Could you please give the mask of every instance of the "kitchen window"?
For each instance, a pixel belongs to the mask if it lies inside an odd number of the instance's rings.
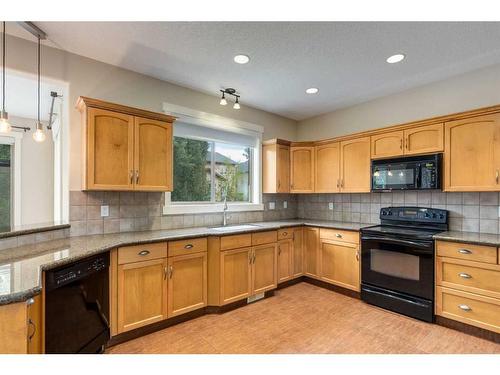
[[[264,210],[261,202],[260,155],[262,132],[246,129],[236,121],[213,115],[207,120],[180,115],[179,112],[173,112],[177,119],[174,125],[173,154],[173,191],[165,195],[164,215],[177,214],[222,212],[224,199],[226,197],[229,211],[247,211]]]
[[[11,164],[12,146],[8,144],[0,144],[0,232],[9,231],[11,227],[12,205],[12,194],[11,190],[12,182],[12,171]]]

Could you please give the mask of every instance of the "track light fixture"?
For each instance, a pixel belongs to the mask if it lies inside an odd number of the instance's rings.
[[[227,88],[225,89],[221,89],[222,95],[220,102],[220,105],[227,105],[227,101],[225,97],[226,94],[232,96],[236,98],[233,107],[233,109],[240,109],[241,107],[239,103],[239,101],[240,95],[236,94],[236,90],[233,88]]]

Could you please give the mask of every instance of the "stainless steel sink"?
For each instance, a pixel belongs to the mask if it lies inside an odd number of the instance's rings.
[[[251,230],[257,228],[259,228],[259,226],[250,224],[244,224],[240,225],[233,225],[217,227],[212,227],[211,229],[215,231],[222,232],[228,232],[242,230]]]

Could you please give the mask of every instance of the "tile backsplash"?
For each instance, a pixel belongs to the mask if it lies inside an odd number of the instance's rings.
[[[174,215],[162,216],[162,209],[164,202],[164,193],[152,192],[94,192],[70,191],[70,222],[71,226],[70,235],[74,236],[147,230],[172,229],[188,227],[212,226],[222,224],[222,213]],[[297,214],[297,205],[298,197],[290,194],[263,194],[263,201],[266,208],[262,211],[240,212],[228,212],[229,224],[275,220],[296,218]],[[103,218],[100,214],[100,205],[109,205],[109,216]],[[275,202],[275,209],[269,210],[269,202]],[[287,208],[284,208],[284,201],[287,201]]]
[[[381,207],[392,206],[415,206],[445,209],[449,211],[449,230],[499,234],[500,230],[499,211],[500,193],[496,192],[447,193],[439,191],[401,191],[399,192],[352,194],[317,194],[299,195],[298,201],[297,214],[299,218],[342,221],[348,222],[379,223],[379,211]],[[333,210],[329,210],[329,203],[333,203]]]

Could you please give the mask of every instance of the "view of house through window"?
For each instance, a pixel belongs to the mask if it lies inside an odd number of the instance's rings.
[[[228,202],[249,202],[251,198],[250,185],[250,172],[251,148],[246,146],[198,140],[175,136],[174,141],[174,188],[170,198],[172,202],[222,202],[225,195]]]
[[[11,146],[6,144],[0,144],[0,232],[10,230],[11,224]]]

